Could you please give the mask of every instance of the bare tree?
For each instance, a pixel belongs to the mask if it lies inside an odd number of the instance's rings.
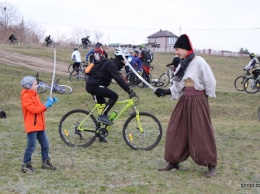
[[[89,30],[86,29],[76,28],[72,31],[72,36],[73,36],[72,40],[74,40],[76,44],[80,45],[81,43],[81,39],[84,37],[89,36],[90,38],[90,35]]]
[[[105,34],[101,31],[96,29],[96,30],[93,31],[94,36],[95,38],[95,42],[99,42],[100,40],[104,35]]]
[[[15,7],[11,4],[6,2],[0,2],[0,21],[2,26],[6,29],[10,28],[10,26],[17,25],[17,24],[20,19],[21,22],[21,16],[19,16],[18,12]]]

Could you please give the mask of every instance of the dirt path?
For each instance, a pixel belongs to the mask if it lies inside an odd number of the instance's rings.
[[[22,66],[30,69],[44,71],[48,72],[52,72],[53,71],[54,59],[52,59],[45,57],[35,57],[22,54],[11,51],[0,50],[0,63],[16,66]],[[56,64],[56,73],[59,74],[68,74],[67,70],[68,68],[68,63],[57,61]]]

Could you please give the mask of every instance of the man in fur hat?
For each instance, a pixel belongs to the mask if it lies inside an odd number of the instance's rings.
[[[177,103],[169,121],[166,134],[165,151],[164,157],[168,164],[165,168],[157,169],[160,171],[169,171],[173,169],[179,169],[179,164],[184,161],[190,156],[196,164],[207,167],[208,169],[206,176],[208,178],[215,176],[216,172],[215,173],[217,162],[217,151],[215,142],[213,129],[209,112],[208,97],[215,97],[216,81],[211,69],[207,62],[201,56],[195,56],[189,37],[185,33],[179,37],[174,46],[175,52],[181,59],[179,64],[175,72],[173,85],[168,89],[159,88],[154,92],[158,97],[170,95],[171,100],[179,99],[178,103]]]

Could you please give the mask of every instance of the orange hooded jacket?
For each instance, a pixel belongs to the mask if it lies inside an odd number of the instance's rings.
[[[32,90],[30,90],[22,89],[21,94],[21,98],[22,110],[24,118],[24,125],[26,133],[37,131],[41,131],[45,130],[45,118],[44,113],[47,109],[44,104],[41,103],[40,98],[36,91]]]

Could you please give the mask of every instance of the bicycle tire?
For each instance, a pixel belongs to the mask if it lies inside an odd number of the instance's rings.
[[[258,118],[260,122],[260,108],[259,106],[258,113]]]
[[[72,64],[68,66],[68,71],[70,74],[73,70],[73,64]]]
[[[78,69],[74,69],[70,74],[70,81],[79,81],[80,77],[79,75],[80,73]],[[78,73],[78,77],[77,75]]]
[[[123,129],[123,136],[124,140],[129,147],[135,150],[142,150],[146,151],[151,150],[158,145],[161,139],[162,135],[162,128],[160,123],[158,119],[153,115],[149,113],[144,112],[140,112],[139,115],[142,126],[142,127],[144,131],[143,133],[138,130],[137,122],[136,119],[136,115],[132,114],[126,121],[124,124]]]
[[[249,77],[251,78],[247,78],[244,82],[244,88],[246,92],[250,94],[254,94],[258,92],[259,90],[260,84],[258,79],[257,81],[255,77]]]
[[[73,90],[72,89],[70,86],[66,85],[58,85],[57,90],[58,93],[63,94],[71,94]]]
[[[170,81],[170,77],[168,73],[166,72],[162,74],[161,74],[158,80],[159,82],[163,82],[165,84],[162,86],[167,87],[169,85]]]
[[[244,91],[245,90],[244,83],[246,79],[244,76],[239,76],[235,79],[234,84],[235,88],[239,91]]]
[[[43,85],[38,85],[37,89],[37,93],[42,93],[46,91],[46,87]]]
[[[59,133],[61,138],[64,143],[71,147],[86,147],[90,145],[94,142],[97,137],[97,135],[96,131],[98,128],[98,124],[95,117],[92,115],[90,115],[88,111],[79,109],[75,109],[66,113],[62,118],[59,124]],[[78,130],[77,127],[84,119],[85,119],[86,119],[84,122],[82,127],[90,130]],[[87,119],[86,118],[88,115],[90,116]]]

